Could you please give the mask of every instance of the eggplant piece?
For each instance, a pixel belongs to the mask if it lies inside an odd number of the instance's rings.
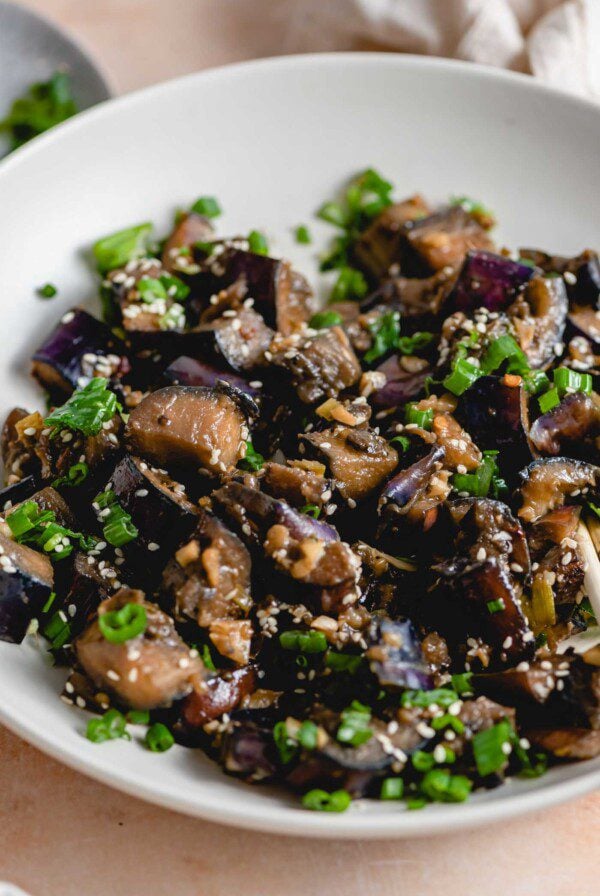
[[[247,615],[252,605],[250,589],[251,560],[247,549],[236,535],[228,529],[220,519],[204,509],[200,509],[197,518],[197,525],[191,540],[180,548],[164,570],[163,577],[163,591],[176,619],[183,621],[194,620],[202,629],[211,626],[216,620],[237,619]]]
[[[30,475],[0,490],[0,513],[3,513],[15,506],[29,499],[38,489],[38,485],[35,477]]]
[[[434,446],[427,455],[393,477],[384,488],[379,499],[378,508],[384,530],[394,532],[404,524],[427,532],[436,522],[440,505],[448,495],[450,487],[447,481],[448,475],[442,469],[445,452],[441,446]]]
[[[412,371],[403,365],[407,362],[401,356],[393,355],[376,368],[376,372],[385,374],[386,382],[382,387],[375,390],[370,396],[370,402],[377,410],[393,408],[411,401],[423,390],[426,381],[433,373],[433,369],[428,363],[424,363],[420,370]]]
[[[76,307],[65,313],[56,327],[32,356],[32,374],[52,396],[64,396],[87,384],[91,378],[101,376],[111,379],[128,372],[129,364],[125,356],[125,345],[116,337],[108,326],[85,311]]]
[[[553,256],[539,250],[524,248],[519,250],[520,256],[531,260],[547,274],[574,275],[565,279],[570,302],[575,305],[583,305],[596,306],[600,298],[600,261],[596,252],[589,249],[584,250],[580,255],[573,257]]]
[[[438,271],[448,266],[456,267],[462,263],[467,253],[473,250],[494,250],[494,244],[485,231],[475,219],[460,206],[451,206],[424,218],[409,222],[404,226],[409,252],[406,259],[406,268],[412,267],[417,276],[423,272]]]
[[[565,538],[575,539],[580,515],[580,507],[571,505],[560,507],[547,514],[528,526],[527,538],[532,558],[538,560],[550,547],[561,544]]]
[[[560,457],[536,460],[519,473],[522,484],[519,490],[522,501],[522,506],[517,515],[527,523],[535,522],[548,513],[575,499],[575,504],[586,500],[597,501],[600,495],[600,468],[592,464],[569,458]]]
[[[324,521],[315,519],[309,515],[301,513],[288,505],[285,501],[276,499],[238,482],[231,481],[213,493],[213,500],[252,543],[261,547],[271,526],[280,525],[288,530],[292,538],[300,541],[304,539],[315,539],[326,543],[339,541],[339,535],[336,529]]]
[[[557,760],[582,760],[593,759],[600,755],[600,731],[594,731],[583,728],[562,728],[542,729],[537,728],[533,729],[526,729],[525,734],[532,745],[552,755]]]
[[[470,436],[450,414],[435,413],[432,423],[432,430],[437,439],[437,444],[444,448],[445,454],[445,464],[447,468],[456,471],[458,467],[464,467],[467,472],[476,470],[482,462],[481,452]],[[419,411],[422,406],[418,405]]]
[[[449,513],[458,531],[456,545],[458,556],[469,556],[474,563],[483,548],[486,557],[494,557],[509,565],[516,580],[528,579],[531,572],[531,560],[525,532],[522,525],[513,515],[508,506],[500,501],[484,498],[465,498],[449,502]]]
[[[576,306],[570,310],[567,317],[570,331],[577,337],[582,337],[589,340],[594,351],[596,352],[600,351],[600,320],[598,316],[598,311],[588,307],[582,307]]]
[[[257,415],[258,409],[249,396],[224,383],[213,388],[201,387],[170,386],[160,389],[144,398],[131,414],[126,427],[126,440],[130,449],[158,466],[181,466],[196,469],[200,467],[214,474],[230,471],[245,454],[249,417]]]
[[[522,295],[520,295],[507,312],[516,333],[520,347],[526,355],[529,365],[533,369],[546,369],[564,350],[563,340],[565,329],[568,306],[567,294],[564,280],[559,277],[546,277],[534,276],[528,283]]]
[[[196,243],[210,241],[214,234],[214,230],[208,218],[193,212],[186,212],[178,216],[173,230],[165,242],[162,254],[162,265],[168,271],[176,274],[181,271],[177,263],[181,260],[189,262],[189,254],[193,249]]]
[[[353,247],[353,253],[359,267],[372,279],[377,282],[387,276],[392,265],[401,265],[405,241],[404,225],[409,221],[429,216],[431,210],[423,197],[417,194],[403,201],[386,207],[359,236]]]
[[[125,556],[131,560],[132,570],[137,575],[149,575],[156,570],[156,566],[164,563],[166,557],[184,541],[190,537],[198,521],[197,507],[186,497],[182,486],[176,483],[163,471],[151,468],[140,458],[127,455],[117,464],[107,487],[115,492],[118,502],[131,516],[134,524],[138,530],[138,537],[123,548]],[[128,572],[129,562],[123,571]]]
[[[360,573],[360,559],[344,541],[325,541],[313,535],[302,537],[295,536],[284,523],[277,523],[269,528],[264,543],[265,555],[271,559],[277,568],[299,582],[325,589],[335,589],[340,586],[354,584]]]
[[[194,686],[193,690],[185,699],[182,706],[182,714],[185,724],[191,729],[197,729],[220,717],[225,713],[230,713],[239,705],[241,701],[255,690],[256,684],[256,678],[255,671],[251,665],[218,675],[212,675]]]
[[[482,307],[494,312],[506,311],[534,274],[531,267],[512,260],[504,256],[485,251],[474,251],[467,254],[455,285],[447,300],[447,307],[453,311],[462,311],[470,316],[477,309]]]
[[[532,426],[529,433],[530,439],[538,450],[543,454],[556,455],[560,454],[575,458],[591,460],[598,457],[600,430],[600,398],[593,393],[591,396],[578,392],[566,395],[558,405],[539,417]]]
[[[274,497],[283,499],[293,506],[302,508],[307,505],[323,506],[331,495],[333,485],[332,481],[308,469],[298,466],[287,466],[269,461],[263,467],[263,476],[261,483],[264,490]]]
[[[359,362],[345,332],[338,326],[334,326],[300,343],[287,340],[274,340],[270,351],[272,363],[277,367],[281,367],[287,371],[301,401],[306,404],[311,404],[323,399],[337,396],[340,392],[357,384],[362,372]]]
[[[225,733],[220,754],[220,761],[226,771],[253,783],[270,779],[276,774],[277,768],[274,753],[274,746],[272,726],[258,724],[250,719],[235,720],[233,726]]]
[[[208,323],[197,326],[186,335],[186,351],[190,354],[206,360],[210,359],[237,372],[249,372],[264,363],[264,354],[268,349],[275,332],[266,325],[260,314],[250,308],[242,308],[238,311],[227,314]]]
[[[166,368],[164,377],[170,385],[215,387],[219,381],[225,381],[237,389],[250,395],[252,399],[256,401],[260,398],[261,392],[260,388],[251,385],[242,377],[230,371],[225,371],[195,358],[184,356],[179,357]]]
[[[304,277],[292,268],[289,262],[240,250],[235,250],[227,254],[226,273],[229,283],[240,279],[245,283],[248,293],[254,300],[254,307],[261,314],[268,325],[273,327],[286,336],[301,329],[302,325],[308,321],[317,309],[312,291]]]
[[[101,569],[93,556],[78,551],[73,554],[68,591],[59,598],[59,603],[53,602],[52,610],[56,610],[60,606],[68,619],[72,637],[78,635],[91,620],[90,617],[95,614],[100,603],[109,598],[114,589],[113,584],[116,580],[117,572],[104,562]]]
[[[143,591],[123,588],[110,599],[102,602],[98,608],[98,616],[121,609],[128,604],[137,604],[145,609],[147,625],[142,633],[122,643],[115,643],[104,639],[97,620],[74,642],[78,660],[86,673],[96,686],[114,695],[122,705],[136,709],[149,710],[169,705],[191,692],[195,680],[202,679],[206,669],[196,652],[190,650],[177,633],[173,621],[154,604],[144,600]]]
[[[0,439],[2,458],[6,483],[12,485],[32,474],[37,481],[50,477],[52,471],[48,452],[44,446],[40,444],[40,435],[44,427],[43,418],[39,413],[35,412],[31,414],[23,408],[15,407],[8,414],[3,425]]]
[[[28,547],[15,542],[0,530],[0,640],[15,643],[21,643],[31,622],[38,614],[48,599],[53,589],[54,581],[52,566],[47,556]]]
[[[327,463],[331,476],[336,480],[337,488],[346,501],[355,502],[362,501],[379,488],[395,470],[398,464],[398,455],[394,448],[382,437],[370,430],[336,426],[332,429],[321,432],[314,432],[301,436],[302,442],[308,445]]]
[[[385,280],[377,290],[361,300],[360,310],[363,314],[378,308],[397,310],[401,314],[403,330],[410,334],[418,329],[428,330],[436,327],[436,322],[456,279],[456,269],[451,266],[447,266],[428,277],[420,277],[416,278],[397,276]]]
[[[484,560],[466,564],[461,572],[454,577],[451,570],[451,589],[464,601],[467,612],[467,634],[477,634],[481,631],[485,639],[495,651],[497,663],[511,665],[531,659],[535,651],[535,639],[522,608],[517,587],[506,564],[493,556]],[[491,613],[489,604],[502,608]]]
[[[76,520],[69,506],[57,490],[51,487],[47,487],[34,493],[28,500],[35,502],[41,511],[50,511],[54,513],[56,521],[61,526],[74,529],[76,525]]]
[[[431,670],[424,657],[422,647],[413,624],[409,619],[397,620],[382,618],[374,623],[370,632],[368,649],[365,654],[369,661],[371,670],[376,677],[381,687],[405,688],[429,690],[432,686]]]
[[[499,450],[498,460],[501,470],[510,477],[531,460],[532,454],[528,440],[529,422],[526,391],[520,381],[514,385],[511,378],[491,376],[482,376],[461,396],[455,416],[481,450]]]

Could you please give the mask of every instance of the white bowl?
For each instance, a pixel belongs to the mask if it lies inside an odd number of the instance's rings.
[[[6,115],[13,101],[24,94],[33,83],[47,81],[57,69],[66,70],[71,76],[73,93],[78,109],[83,110],[109,98],[112,92],[106,76],[81,45],[71,36],[40,14],[13,3],[0,0],[0,119]],[[0,157],[9,150],[9,141],[4,135],[0,135]]]
[[[3,339],[0,348],[3,413],[15,403],[41,407],[41,395],[28,378],[28,355],[62,312],[73,303],[94,301],[95,286],[82,251],[100,235],[151,217],[164,232],[175,208],[203,194],[216,194],[226,212],[218,227],[225,234],[263,228],[276,251],[289,255],[307,274],[316,276],[315,253],[330,230],[312,222],[312,212],[356,171],[371,164],[393,180],[400,196],[419,189],[435,200],[462,193],[484,200],[499,215],[502,236],[511,246],[530,245],[570,254],[600,241],[597,197],[600,193],[600,111],[597,106],[545,88],[524,77],[451,62],[399,56],[340,54],[283,58],[234,66],[193,76],[121,98],[83,114],[27,146],[0,165],[0,230]],[[343,837],[390,837],[439,832],[501,819],[582,794],[600,784],[600,761],[561,766],[535,782],[516,781],[457,806],[434,805],[417,813],[393,804],[365,800],[341,815],[310,813],[282,791],[245,785],[225,775],[199,751],[176,747],[164,755],[151,754],[135,743],[92,744],[82,736],[86,715],[58,700],[64,674],[45,663],[34,644],[0,644],[0,718],[10,728],[56,758],[96,778],[139,797],[211,820],[279,833]],[[299,223],[310,223],[317,246],[297,247],[291,231]],[[48,280],[59,286],[59,298],[44,302],[35,296],[34,288]]]

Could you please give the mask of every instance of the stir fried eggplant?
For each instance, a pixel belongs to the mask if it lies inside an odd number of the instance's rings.
[[[321,268],[336,271],[331,304],[318,312],[312,287],[287,260],[271,256],[262,233],[223,238],[216,231],[219,203],[207,195],[179,214],[168,239],[145,248],[150,224],[119,232],[96,243],[106,323],[77,308],[67,312],[33,356],[33,373],[53,402],[47,413],[15,407],[5,420],[1,441],[5,485],[0,498],[0,639],[17,643],[36,630],[59,666],[70,666],[62,699],[104,715],[90,719],[86,734],[94,742],[126,735],[129,721],[148,724],[144,745],[157,753],[177,742],[202,749],[230,774],[251,782],[276,781],[299,793],[308,810],[343,811],[356,796],[409,801],[410,806],[465,800],[473,788],[498,786],[505,777],[540,775],[546,764],[600,756],[600,649],[594,635],[599,563],[590,539],[600,501],[600,264],[592,249],[570,258],[524,249],[516,255],[493,247],[491,213],[465,196],[437,209],[419,195],[395,203],[391,184],[369,168],[352,183],[342,200],[326,203],[318,214],[338,229]]]

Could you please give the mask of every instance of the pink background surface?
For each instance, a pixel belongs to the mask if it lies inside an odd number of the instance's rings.
[[[393,896],[461,896],[467,892],[492,896],[592,896],[598,893],[600,794],[503,824],[437,838],[367,843],[298,840],[246,832],[188,818],[130,799],[58,764],[0,727],[0,818],[1,822],[0,877],[28,889],[33,896],[138,896],[221,896],[226,893],[247,896],[303,896],[318,889],[329,896]],[[283,26],[265,28],[262,13],[278,4],[275,0],[31,0],[27,4],[49,15],[76,34],[103,65],[118,90],[125,91],[199,69],[256,56],[274,55],[281,51]]]

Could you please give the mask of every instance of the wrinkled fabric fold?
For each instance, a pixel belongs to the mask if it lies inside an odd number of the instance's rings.
[[[280,0],[272,9],[282,31],[282,52],[299,52],[362,48],[378,48],[456,58],[533,74],[545,83],[600,100],[600,54],[596,48],[600,38],[600,0],[324,0]]]

